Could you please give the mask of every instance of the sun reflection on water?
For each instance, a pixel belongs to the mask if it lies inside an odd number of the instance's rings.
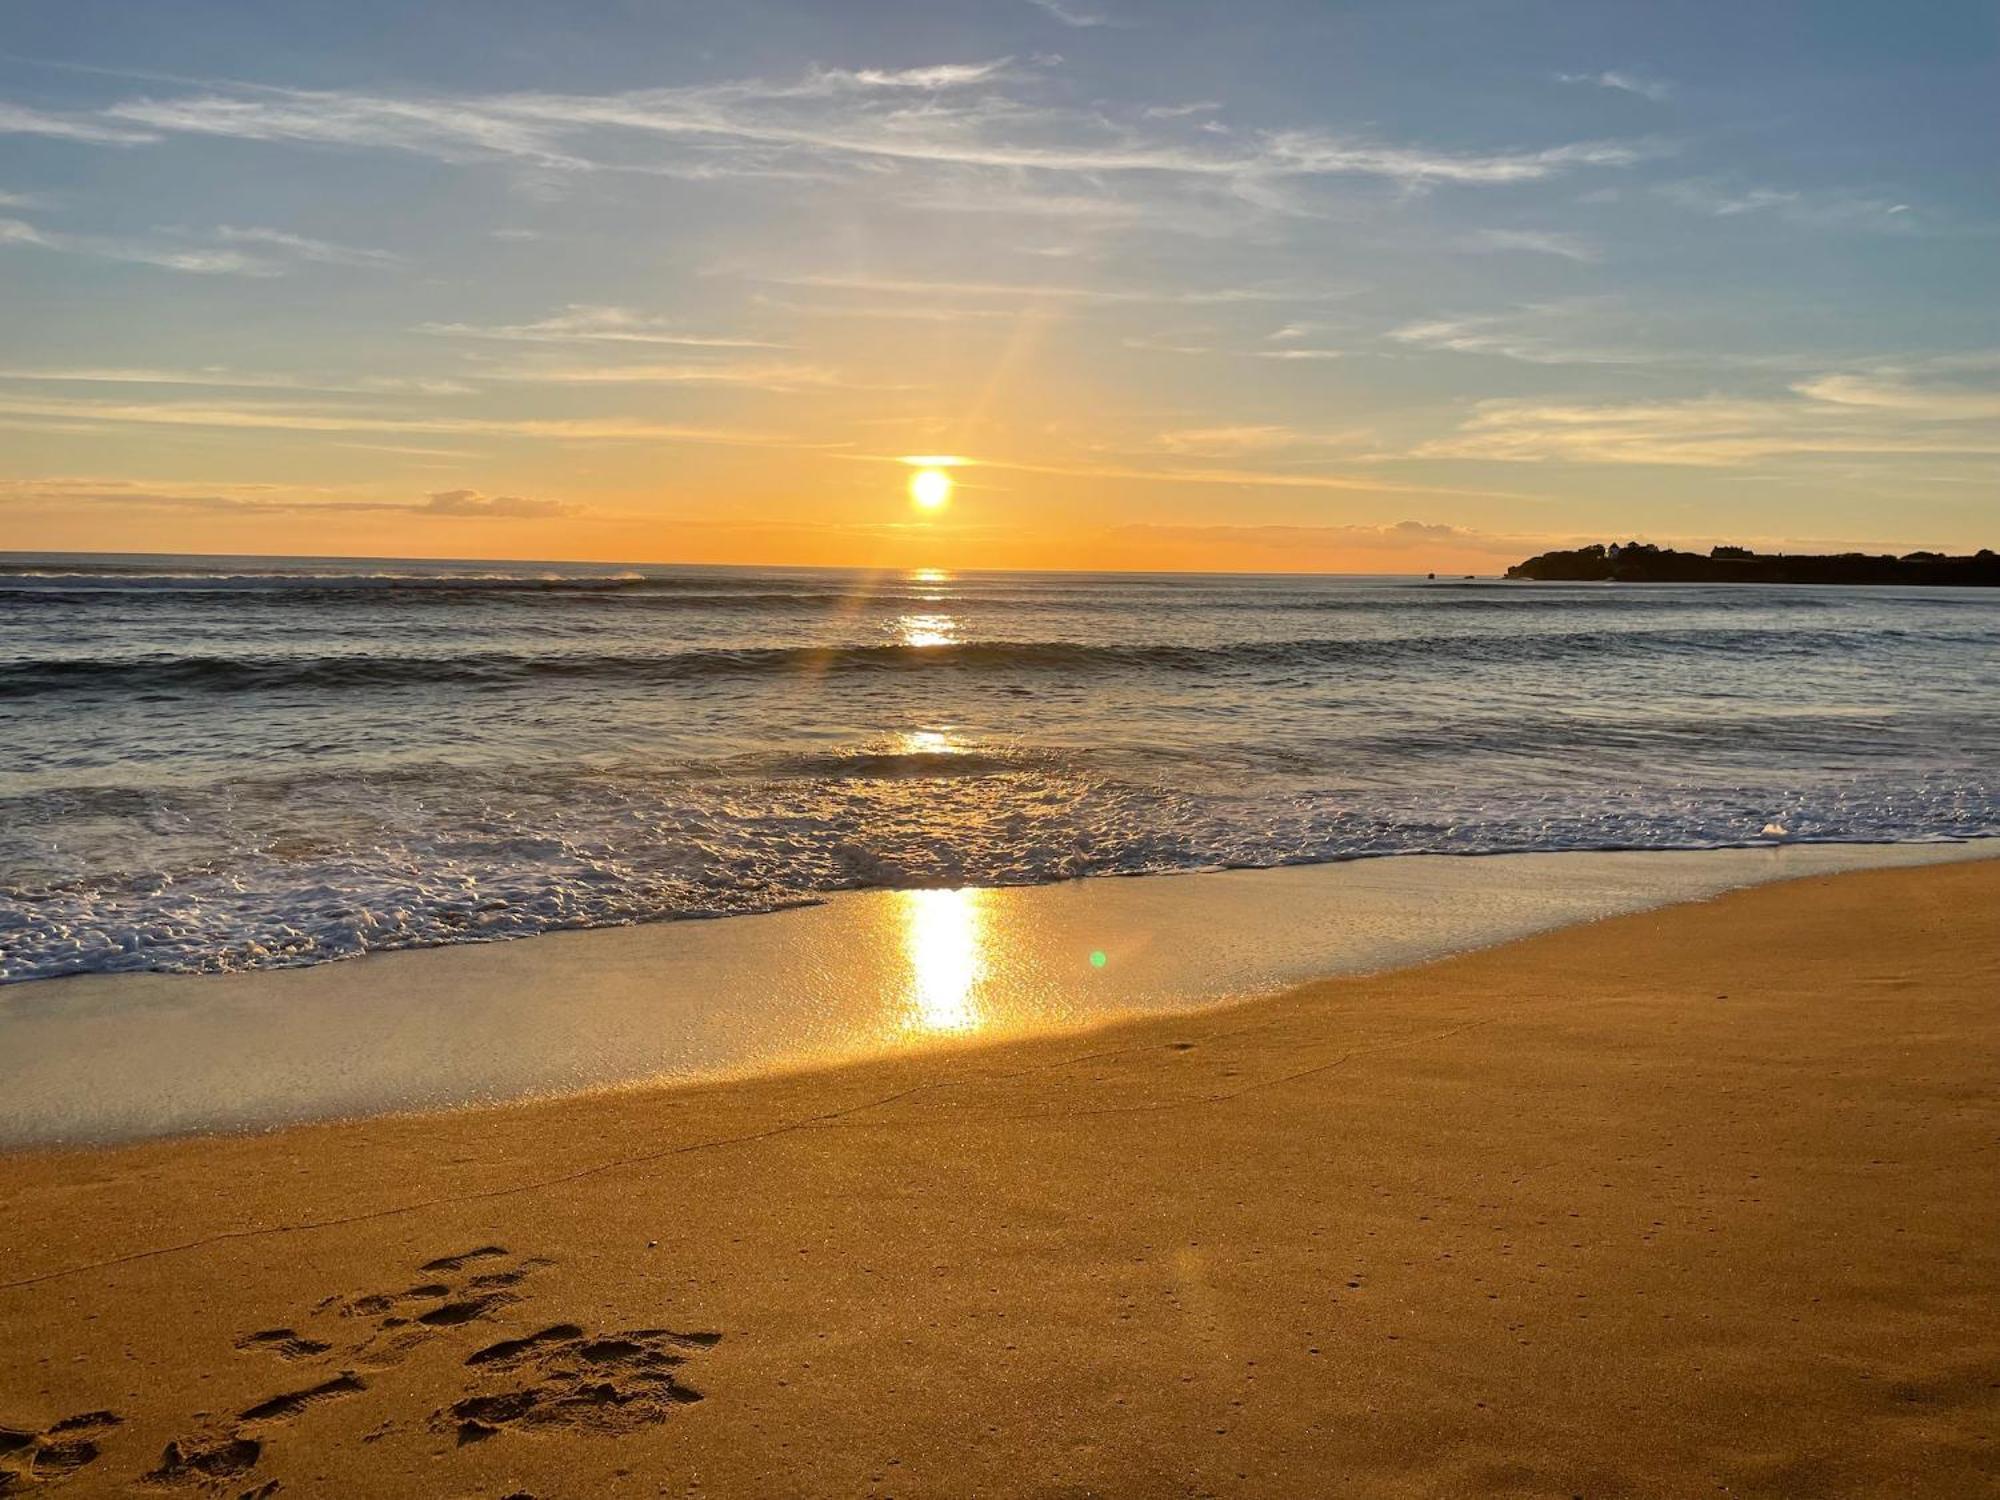
[[[906,614],[895,623],[901,644],[917,647],[932,647],[953,644],[957,639],[957,621],[949,614]]]
[[[987,972],[985,892],[978,890],[932,890],[897,892],[903,918],[903,947],[909,970],[909,1029],[937,1033],[966,1033],[979,1029],[984,1020],[977,996]]]

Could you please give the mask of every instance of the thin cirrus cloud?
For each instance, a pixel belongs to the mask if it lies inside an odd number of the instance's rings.
[[[782,175],[893,163],[1089,175],[1147,174],[1222,181],[1232,189],[1256,178],[1371,176],[1406,184],[1503,184],[1540,180],[1576,169],[1626,167],[1666,149],[1655,142],[1575,142],[1526,150],[1456,152],[1300,130],[1267,131],[1239,145],[1138,110],[1123,119],[1040,97],[1048,69],[1004,59],[897,70],[814,70],[788,81],[747,80],[602,94],[516,93],[408,96],[333,90],[222,87],[177,97],[127,99],[81,122],[110,136],[199,135],[407,151],[455,162],[493,160],[549,169],[654,171],[689,176]]]
[[[275,484],[189,490],[129,481],[59,480],[0,481],[0,504],[67,507],[82,504],[255,515],[312,514],[327,518],[360,513],[390,513],[463,519],[530,520],[578,516],[586,507],[568,501],[507,495],[488,495],[469,487],[434,492],[412,501],[363,497],[329,498],[322,495],[289,493]]]
[[[1495,533],[1441,523],[1406,520],[1384,524],[1262,525],[1141,523],[1120,529],[1136,540],[1180,541],[1211,549],[1247,550],[1295,560],[1302,554],[1382,551],[1402,553],[1450,548],[1515,558],[1549,544],[1549,538]]]
[[[1123,285],[1107,286],[1032,281],[1008,282],[909,279],[845,273],[801,273],[763,277],[770,284],[824,291],[981,300],[1001,299],[1077,304],[1218,306],[1265,303],[1305,303],[1338,300],[1352,295],[1351,288],[1303,286],[1240,286],[1153,289]]]
[[[1079,29],[1126,25],[1102,13],[1088,9],[1069,0],[1028,0],[1034,7],[1065,26]]]
[[[1519,462],[1736,468],[1783,460],[1900,461],[1914,456],[1977,457],[2000,455],[2000,391],[1912,383],[1893,377],[1831,376],[1796,382],[1783,397],[1704,397],[1648,402],[1598,403],[1496,399],[1481,402],[1456,434],[1421,446],[1416,455]]]
[[[1593,298],[1574,301],[1530,304],[1491,314],[1441,316],[1407,322],[1386,331],[1389,341],[1417,350],[1489,357],[1536,365],[1640,365],[1668,361],[1674,357],[1646,347],[1604,339],[1591,326],[1605,310]]]
[[[1283,345],[1273,348],[1248,348],[1206,343],[1166,336],[1134,336],[1123,339],[1123,347],[1141,352],[1173,354],[1188,357],[1213,356],[1228,359],[1250,359],[1299,364],[1330,362],[1345,359],[1349,352],[1341,348]]]
[[[246,245],[267,249],[300,260],[323,264],[371,268],[386,268],[400,264],[403,258],[385,250],[350,246],[263,227],[223,226],[214,231],[215,238],[225,244]]]
[[[1811,193],[1706,180],[1683,180],[1658,184],[1652,189],[1658,196],[1682,208],[1719,219],[1772,215],[1798,227],[1827,229],[1854,228],[1907,232],[1919,226],[1911,204],[1886,197],[1854,192],[1830,191]]]
[[[102,424],[322,433],[396,433],[481,436],[573,442],[663,441],[724,446],[809,448],[829,446],[762,431],[696,427],[627,417],[556,419],[519,419],[464,417],[404,417],[271,404],[254,406],[159,402],[108,402],[0,397],[0,417],[36,417],[63,421]]]
[[[1281,424],[1249,424],[1243,425],[1172,429],[1158,434],[1155,440],[1159,447],[1172,454],[1205,457],[1231,457],[1246,454],[1305,449],[1351,448],[1367,440],[1370,434],[1360,431],[1325,433],[1303,432]]]
[[[573,303],[547,318],[517,324],[425,323],[417,326],[417,332],[434,335],[506,342],[561,344],[628,344],[710,348],[778,349],[784,345],[749,338],[692,332],[663,319],[644,315],[627,308]]]
[[[1552,231],[1501,229],[1487,229],[1476,232],[1469,243],[1471,250],[1487,252],[1520,252],[1546,255],[1585,264],[1594,263],[1603,258],[1599,246],[1578,236]]]
[[[1674,89],[1671,83],[1662,79],[1650,78],[1624,70],[1605,70],[1594,73],[1560,73],[1556,75],[1559,81],[1570,84],[1581,84],[1634,95],[1657,103],[1664,102],[1672,96]]]
[[[157,231],[149,237],[119,237],[48,230],[18,218],[0,219],[0,246],[16,246],[201,275],[225,275],[267,278],[283,276],[301,262],[381,269],[400,264],[400,258],[384,251],[347,246],[271,229],[224,226],[203,235],[183,231]]]
[[[176,246],[170,243],[48,231],[20,219],[0,219],[0,246],[10,246],[148,266],[191,274],[217,275],[275,276],[283,274],[283,267],[272,261],[227,248]]]
[[[1076,478],[1194,486],[1381,494],[1400,494],[1518,499],[1534,498],[1518,492],[1481,487],[1394,481],[1379,476],[1304,472],[1288,469],[1249,469],[1230,467],[1172,467],[1159,464],[1081,460],[1073,462],[1042,462],[996,457],[958,459],[968,467],[1004,472]]]
[[[835,370],[800,364],[760,363],[589,365],[585,366],[531,366],[470,372],[476,380],[516,383],[562,385],[708,385],[780,392],[845,384]]]
[[[96,367],[53,368],[48,367],[0,367],[0,381],[39,383],[190,386],[223,389],[268,389],[314,393],[464,395],[476,389],[461,381],[435,377],[363,376],[344,382],[312,380],[284,373],[238,371],[223,368],[183,369]]]
[[[460,488],[433,492],[421,503],[408,508],[420,514],[481,518],[532,519],[576,514],[580,507],[565,501],[504,495],[486,495],[474,489]]]
[[[0,101],[0,134],[26,134],[100,145],[133,145],[154,143],[162,138],[158,133],[110,123],[85,115],[57,114]]]

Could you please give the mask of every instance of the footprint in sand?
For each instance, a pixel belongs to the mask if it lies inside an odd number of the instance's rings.
[[[438,1258],[424,1264],[419,1269],[425,1272],[454,1272],[473,1262],[504,1258],[509,1252],[502,1246],[488,1245],[462,1253]]]
[[[92,1411],[67,1417],[38,1432],[0,1425],[0,1495],[23,1493],[33,1488],[59,1484],[100,1457],[99,1438],[110,1429],[122,1424],[122,1418],[112,1411]]]
[[[332,1311],[342,1318],[373,1319],[374,1331],[347,1348],[344,1356],[358,1359],[366,1368],[384,1369],[399,1363],[440,1331],[490,1318],[523,1298],[518,1289],[534,1271],[550,1263],[542,1258],[530,1258],[505,1266],[511,1252],[494,1244],[426,1261],[417,1271],[433,1278],[398,1290],[326,1298],[311,1311],[315,1318]],[[460,1280],[455,1274],[475,1267],[474,1274]]]
[[[239,1415],[239,1423],[250,1424],[290,1420],[315,1405],[358,1393],[367,1389],[367,1384],[352,1372],[343,1372],[339,1376],[306,1389],[274,1396],[252,1406]]]
[[[351,1372],[344,1373],[308,1388],[274,1395],[245,1409],[230,1426],[172,1440],[167,1445],[156,1468],[141,1476],[141,1482],[150,1486],[215,1488],[246,1477],[264,1455],[265,1439],[244,1430],[278,1425],[291,1421],[315,1406],[366,1391],[367,1384]],[[278,1481],[272,1480],[241,1492],[240,1500],[260,1500],[278,1491]]]
[[[244,1352],[268,1352],[288,1361],[306,1359],[328,1352],[333,1346],[329,1343],[302,1337],[290,1328],[276,1328],[247,1334],[237,1340],[234,1347]]]
[[[241,1478],[255,1466],[261,1456],[263,1445],[258,1440],[230,1432],[175,1439],[167,1444],[158,1466],[142,1476],[142,1482],[150,1485],[180,1487],[207,1487]]]
[[[701,1392],[682,1382],[677,1373],[690,1357],[715,1347],[721,1335],[647,1328],[593,1337],[576,1324],[559,1323],[530,1334],[489,1345],[469,1355],[464,1364],[474,1373],[471,1394],[432,1415],[433,1429],[454,1432],[460,1445],[483,1441],[506,1429],[577,1430],[614,1436],[667,1420],[678,1408],[702,1400]]]
[[[283,1426],[328,1403],[359,1395],[416,1349],[527,1300],[526,1281],[550,1260],[532,1257],[515,1261],[504,1247],[487,1245],[424,1262],[417,1270],[422,1279],[400,1290],[325,1297],[296,1326],[275,1327],[244,1334],[234,1347],[291,1361],[327,1359],[351,1366],[309,1385],[265,1397],[228,1420],[168,1443],[156,1467],[140,1477],[142,1484],[236,1493],[238,1500],[265,1500],[280,1488],[277,1479],[256,1484],[252,1475]],[[650,1328],[594,1336],[579,1324],[564,1322],[481,1346],[463,1357],[468,1381],[464,1398],[431,1414],[432,1429],[453,1434],[461,1445],[490,1438],[507,1429],[623,1433],[666,1420],[676,1409],[704,1398],[678,1374],[689,1358],[715,1347],[721,1335]],[[96,1458],[95,1445],[64,1434],[94,1420],[117,1423],[113,1413],[96,1413],[62,1422],[45,1434],[0,1430],[0,1496],[30,1474],[38,1483]],[[357,1339],[335,1321],[357,1319],[372,1325]],[[397,1428],[392,1419],[362,1438],[372,1442]]]

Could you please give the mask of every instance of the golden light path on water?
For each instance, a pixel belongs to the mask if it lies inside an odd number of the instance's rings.
[[[978,994],[989,969],[985,904],[989,892],[976,889],[952,890],[931,889],[896,892],[903,923],[903,947],[909,974],[909,1029],[920,1032],[965,1034],[980,1028],[984,1020]]]
[[[918,647],[931,647],[952,644],[957,638],[957,623],[951,616],[942,614],[913,614],[901,618],[896,625],[901,644]]]
[[[924,587],[920,602],[937,608],[906,613],[897,619],[894,625],[900,644],[919,647],[928,647],[952,644],[959,638],[959,623],[949,611],[950,596],[945,586],[950,582],[949,575],[935,569],[921,569],[911,574],[911,581]]]

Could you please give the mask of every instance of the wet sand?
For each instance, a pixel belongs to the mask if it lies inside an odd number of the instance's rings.
[[[842,892],[820,905],[753,917],[565,931],[520,941],[387,952],[342,962],[211,975],[102,974],[0,988],[0,1147],[80,1145],[547,1098],[616,1086],[720,1081],[925,1049],[1048,1034],[1263,995],[1332,975],[1384,971],[1569,925],[1801,875],[1992,857],[2000,848],[1986,841],[1964,844],[1787,844],[1718,850],[1531,853],[1477,857],[1399,856],[1330,864],[1020,887]]]
[[[1333,979],[1248,1004],[785,1076],[0,1159],[0,1470],[26,1493],[332,1496],[867,1495],[1977,1495],[2000,1480],[2000,861],[1802,879],[1597,922],[1394,973]]]

